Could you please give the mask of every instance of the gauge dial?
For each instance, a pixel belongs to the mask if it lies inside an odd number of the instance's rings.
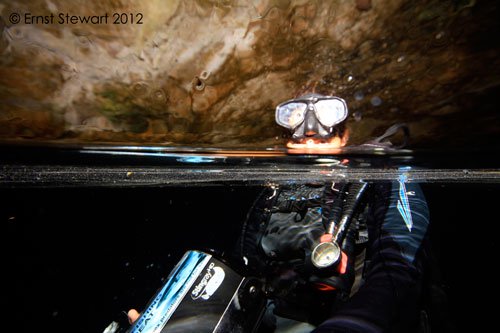
[[[325,268],[331,266],[335,264],[339,261],[341,254],[341,250],[337,243],[329,242],[323,242],[316,246],[313,251],[311,258],[313,265],[319,268]]]

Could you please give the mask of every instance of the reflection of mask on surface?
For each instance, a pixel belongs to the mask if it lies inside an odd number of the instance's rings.
[[[293,140],[299,140],[309,138],[315,138],[326,139],[331,137],[334,133],[334,127],[345,120],[348,115],[348,109],[345,101],[338,97],[315,94],[308,94],[295,99],[289,100],[277,106],[276,111],[276,122],[281,126],[291,130]]]

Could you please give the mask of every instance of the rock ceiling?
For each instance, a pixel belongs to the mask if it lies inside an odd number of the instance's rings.
[[[452,1],[356,0],[320,1],[259,0],[251,2],[223,0],[201,1],[146,1],[105,0],[98,2],[78,1],[36,0],[30,2],[0,1],[0,54],[0,139],[6,141],[121,143],[228,147],[281,146],[286,140],[287,133],[274,124],[274,108],[278,103],[304,93],[315,92],[340,96],[347,101],[350,111],[348,122],[354,143],[361,143],[380,134],[392,124],[404,122],[410,126],[412,147],[455,148],[480,145],[499,145],[498,101],[500,77],[499,6],[496,1],[457,0]],[[57,21],[60,15],[101,16],[100,22],[77,23]],[[126,13],[126,22],[114,25],[113,13]],[[15,25],[12,21],[12,13],[20,14],[21,22]],[[49,24],[45,20],[52,14],[55,18]]]

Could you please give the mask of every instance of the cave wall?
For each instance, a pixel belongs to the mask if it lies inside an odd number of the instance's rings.
[[[252,2],[223,0],[173,1],[152,0],[147,2],[121,0],[89,1],[35,0],[30,2],[0,1],[0,140],[11,142],[94,142],[231,147],[282,146],[288,135],[274,123],[274,107],[281,102],[304,93],[315,92],[339,96],[347,101],[350,111],[348,122],[353,143],[361,143],[380,134],[393,123],[404,122],[410,126],[413,147],[459,147],[465,145],[495,145],[499,143],[498,101],[500,75],[498,5],[496,1],[456,0],[452,1],[358,0],[321,1],[305,0],[261,0]],[[61,14],[92,17],[100,22],[75,23],[58,21]],[[114,13],[126,13],[127,22],[116,25]],[[12,23],[12,13],[19,13],[20,23]]]

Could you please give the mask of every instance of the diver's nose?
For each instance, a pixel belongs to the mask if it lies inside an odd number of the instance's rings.
[[[306,113],[305,121],[304,132],[305,136],[313,136],[318,134],[318,124],[315,116],[313,110],[308,110],[307,115]]]

